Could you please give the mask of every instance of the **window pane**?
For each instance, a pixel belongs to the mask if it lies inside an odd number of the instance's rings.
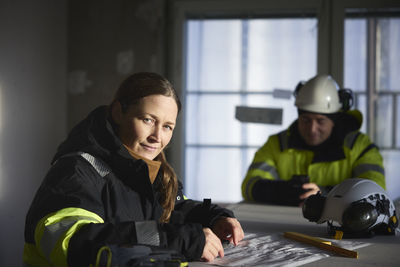
[[[288,89],[293,90],[300,80],[307,80],[316,74],[317,66],[317,19],[312,18],[308,19],[255,19],[249,21],[249,33],[247,83],[247,89],[253,91],[271,91],[274,89]]]
[[[251,95],[247,97],[247,105],[251,107],[258,107],[279,108],[283,109],[282,120],[282,125],[271,125],[255,123],[244,123],[242,124],[245,128],[246,137],[241,138],[246,144],[251,145],[260,146],[265,143],[265,142],[270,135],[277,133],[283,130],[289,126],[297,117],[297,110],[294,104],[294,96],[290,99],[279,99],[275,98],[271,95]]]
[[[400,23],[400,19],[391,19],[388,18],[384,19],[378,19],[377,22],[377,71],[377,89],[381,90],[400,91]]]
[[[240,145],[240,122],[235,119],[235,108],[239,103],[240,100],[238,95],[188,95],[186,105],[186,141],[188,144],[219,145]]]
[[[345,87],[353,89],[359,92],[366,92],[363,95],[357,94],[357,108],[361,110],[364,116],[364,122],[361,130],[365,132],[367,126],[366,122],[368,114],[372,114],[373,118],[368,118],[370,125],[374,128],[368,127],[369,134],[380,149],[384,160],[386,186],[389,196],[394,197],[398,197],[398,189],[400,185],[398,177],[397,165],[400,160],[400,109],[398,105],[400,98],[399,94],[400,90],[400,19],[396,18],[367,16],[363,18],[351,19],[345,19],[345,52],[344,81]],[[393,94],[388,94],[388,91],[397,92]],[[374,83],[369,84],[368,81],[374,81]]]
[[[356,100],[356,104],[355,108],[359,110],[362,114],[363,116],[363,120],[361,128],[361,131],[365,133],[367,132],[367,123],[368,125],[367,118],[368,120],[367,113],[367,104],[366,99],[367,99],[365,95],[355,95],[357,96]]]
[[[244,170],[246,172],[242,173],[242,175],[243,179],[245,175],[246,175],[248,167],[249,167],[254,157],[256,152],[259,148],[258,146],[257,148],[253,148],[249,149],[246,150],[246,160],[248,161],[244,163],[246,164]]]
[[[397,96],[397,102],[396,104],[397,108],[396,113],[397,111],[397,126],[399,126],[400,124],[400,96]],[[400,149],[400,127],[397,127],[396,130],[396,148]]]
[[[241,61],[241,37],[242,29],[240,20],[189,20],[188,24],[187,63],[187,74],[186,78],[188,91],[228,91],[239,90],[241,79],[240,69]]]
[[[376,144],[380,147],[385,147],[387,148],[392,146],[392,131],[393,125],[392,121],[393,115],[392,109],[393,105],[392,101],[392,97],[388,96],[381,96],[378,100],[377,104],[376,127]]]
[[[384,159],[385,174],[386,184],[386,190],[388,194],[393,200],[399,197],[399,193],[400,183],[399,174],[398,168],[400,160],[400,151],[388,150],[384,151],[381,151],[382,155]]]
[[[210,198],[215,202],[237,202],[242,200],[241,191],[242,174],[244,172],[241,168],[241,153],[240,149],[232,149],[194,148],[188,148],[186,151],[186,159],[185,186],[184,190],[186,196],[193,199],[202,200],[205,198]]]
[[[185,186],[191,197],[201,198],[210,196],[210,191],[215,190],[211,197],[221,201],[241,200],[240,185],[256,150],[266,141],[269,135],[279,132],[290,124],[297,116],[293,97],[289,99],[273,98],[272,93],[274,89],[284,89],[291,93],[300,80],[306,80],[315,75],[317,70],[317,20],[313,18],[296,19],[255,19],[237,20],[233,19],[215,20],[189,20],[187,24],[187,43],[185,103]],[[235,118],[236,106],[242,106],[283,109],[283,125],[273,125],[250,123],[242,123]],[[211,188],[205,179],[212,181],[226,181],[225,177],[237,185],[224,188],[217,185]],[[221,169],[220,163],[227,167]],[[233,173],[227,175],[227,171]]]
[[[352,89],[354,91],[366,91],[367,73],[367,23],[366,19],[345,19],[345,28],[344,69],[344,87]]]

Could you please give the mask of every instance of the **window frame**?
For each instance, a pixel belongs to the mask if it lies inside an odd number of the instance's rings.
[[[337,1],[332,1],[332,18],[333,22],[332,35],[332,39],[341,39],[341,45],[335,46],[332,47],[332,55],[336,55],[338,57],[332,57],[338,62],[334,63],[333,62],[334,68],[338,68],[337,76],[334,76],[339,84],[343,85],[344,74],[344,24],[346,17],[346,10],[353,9],[365,10],[365,14],[383,11],[389,8],[394,8],[400,11],[400,2],[395,0],[381,0],[383,1],[369,0],[362,1],[356,0],[339,0]],[[369,22],[368,30],[368,48],[367,77],[368,77],[366,90],[367,104],[367,114],[365,114],[367,127],[367,133],[374,143],[376,140],[376,124],[375,119],[376,109],[376,103],[379,95],[386,95],[388,92],[377,92],[376,87],[376,80],[375,47],[370,47],[375,45],[375,37],[370,33],[375,31],[376,25],[371,25]],[[383,149],[388,150],[395,149],[396,144],[395,140],[396,136],[396,127],[393,127],[392,138],[392,147],[380,147]],[[397,123],[396,111],[393,114],[393,122]],[[396,109],[396,97],[394,97],[394,103],[393,108]]]
[[[178,176],[184,182],[185,137],[184,133],[185,99],[184,85],[186,84],[184,74],[186,64],[184,57],[186,50],[185,44],[186,20],[192,18],[261,18],[288,17],[301,14],[315,14],[318,20],[317,63],[317,73],[332,74],[339,85],[343,85],[344,69],[344,23],[346,16],[346,9],[355,8],[364,8],[368,11],[383,8],[400,8],[400,2],[396,0],[306,0],[301,1],[293,0],[270,1],[260,0],[247,0],[245,6],[242,0],[169,0],[167,8],[167,32],[168,40],[166,72],[167,77],[172,81],[180,96],[183,103],[182,113],[178,118],[177,126],[168,151],[168,157]],[[369,122],[374,115],[370,109],[374,95],[368,89],[368,111],[367,116],[368,126],[367,133],[374,132],[374,124]]]

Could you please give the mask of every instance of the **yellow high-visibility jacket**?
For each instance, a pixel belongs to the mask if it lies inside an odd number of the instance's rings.
[[[382,157],[376,145],[371,142],[367,135],[362,133],[358,130],[361,125],[361,113],[355,109],[347,114],[359,120],[351,120],[352,123],[342,135],[335,139],[339,139],[327,146],[321,151],[313,151],[301,142],[297,129],[297,120],[288,129],[283,131],[278,134],[270,136],[266,143],[257,151],[242,184],[242,194],[245,200],[267,202],[269,201],[262,201],[269,198],[265,195],[265,191],[260,190],[261,181],[268,179],[270,182],[263,186],[268,187],[274,187],[274,181],[289,181],[296,175],[308,176],[309,182],[317,184],[321,188],[330,188],[338,184],[348,178],[364,178],[372,180],[385,189],[385,177]],[[270,192],[275,192],[272,188]],[[279,204],[279,200],[274,202]]]

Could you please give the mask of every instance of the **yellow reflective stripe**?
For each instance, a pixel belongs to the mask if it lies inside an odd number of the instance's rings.
[[[187,198],[184,194],[183,196],[184,200],[188,200],[190,198]]]
[[[78,221],[78,218],[68,218],[70,219],[65,219],[57,223],[55,223],[51,225],[45,226],[42,238],[41,239],[40,246],[44,255],[47,259],[50,259],[51,252],[52,252],[55,246],[55,245],[61,236],[71,227]]]
[[[59,266],[67,266],[66,258],[69,241],[73,234],[83,226],[89,223],[104,223],[103,219],[95,213],[79,208],[65,208],[49,215],[41,219],[38,224],[35,231],[35,243],[38,245],[39,253],[52,264]]]

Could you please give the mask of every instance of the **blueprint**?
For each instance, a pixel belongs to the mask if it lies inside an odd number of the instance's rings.
[[[284,237],[283,233],[266,235],[264,234],[257,234],[249,233],[245,237],[236,247],[231,244],[226,247],[224,251],[225,256],[222,258],[218,258],[207,264],[219,266],[298,266],[318,260],[327,257],[336,255],[332,253],[313,246],[301,243]],[[326,239],[330,241],[334,244],[341,247],[352,250],[370,245],[369,243],[355,241]]]

